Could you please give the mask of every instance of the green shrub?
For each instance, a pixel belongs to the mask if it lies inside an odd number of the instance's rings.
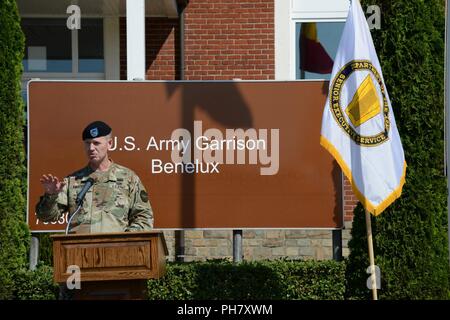
[[[372,32],[403,145],[408,166],[405,186],[401,197],[382,214],[372,219],[376,264],[381,268],[382,286],[379,294],[382,299],[448,299],[449,281],[447,227],[447,195],[444,162],[444,41],[445,4],[443,0],[371,0],[362,2],[366,4],[377,4],[381,7],[382,21],[381,29]],[[354,298],[369,298],[370,292],[366,287],[366,280],[368,276],[365,272],[368,264],[364,209],[359,205],[355,210],[352,234],[352,239],[349,243],[351,253],[349,257],[347,295]]]
[[[53,300],[57,299],[59,289],[58,285],[53,283],[53,270],[50,266],[40,265],[34,272],[26,269],[22,269],[15,274],[15,282],[16,288],[14,294],[14,299],[23,300]]]
[[[213,260],[208,262],[171,263],[167,264],[167,274],[161,279],[148,281],[149,298],[159,300],[198,299],[239,299],[243,300],[264,299],[321,299],[338,300],[343,299],[345,290],[345,263],[332,261],[290,261],[286,260],[246,262],[236,264],[223,260]]]
[[[320,300],[343,300],[345,290],[345,262],[327,261],[290,261],[286,260],[245,262],[236,264],[223,260],[213,260],[205,262],[177,263],[167,263],[167,274],[161,279],[148,281],[148,299],[159,300],[224,299],[252,300],[257,299]],[[51,266],[39,265],[35,271],[20,269],[14,275],[14,281],[16,285],[12,298],[23,300],[55,300],[58,296],[58,285],[53,283],[53,272]]]
[[[26,173],[24,163],[24,147],[23,143],[24,111],[23,103],[20,94],[20,81],[22,69],[22,60],[24,49],[24,37],[20,25],[18,12],[15,0],[1,0],[0,5],[0,127],[0,299],[8,299],[13,297],[14,283],[14,275],[17,271],[26,266],[29,237],[28,229],[24,221],[25,213]]]

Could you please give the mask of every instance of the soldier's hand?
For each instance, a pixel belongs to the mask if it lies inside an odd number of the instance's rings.
[[[43,175],[40,179],[40,181],[45,190],[46,195],[47,194],[57,194],[62,190],[66,183],[64,181],[60,181],[57,177],[50,174],[46,174],[48,175]]]

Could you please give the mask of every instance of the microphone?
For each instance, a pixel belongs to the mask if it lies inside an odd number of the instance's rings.
[[[84,199],[85,196],[87,192],[92,186],[94,183],[95,182],[93,178],[88,178],[82,189],[79,193],[76,198],[76,204],[79,205],[81,204]]]
[[[65,233],[67,236],[71,222],[75,215],[78,213],[82,206],[82,203],[87,192],[92,186],[94,184],[95,180],[92,178],[88,178],[85,184],[82,189],[79,193],[76,198],[76,202],[77,208],[73,214],[71,214],[69,219],[68,220],[67,225],[65,231]]]

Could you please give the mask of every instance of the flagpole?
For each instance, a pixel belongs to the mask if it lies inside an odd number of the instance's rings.
[[[372,296],[373,300],[378,300],[377,293],[377,284],[376,286],[377,281],[376,277],[375,268],[374,256],[373,243],[372,234],[371,219],[370,214],[368,210],[365,210],[365,216],[366,224],[367,236],[369,252],[370,269],[371,275],[371,280]]]
[[[371,282],[372,296],[373,300],[378,300],[377,291],[377,282],[375,268],[375,261],[374,257],[373,240],[372,234],[371,219],[370,213],[369,211],[365,209],[365,216],[366,224],[367,236],[368,244],[369,258],[370,266],[371,278]]]

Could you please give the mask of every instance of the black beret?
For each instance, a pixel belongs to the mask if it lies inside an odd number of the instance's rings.
[[[82,140],[91,139],[99,137],[106,136],[111,133],[112,129],[105,123],[101,121],[95,121],[88,125],[83,131],[82,136]]]

